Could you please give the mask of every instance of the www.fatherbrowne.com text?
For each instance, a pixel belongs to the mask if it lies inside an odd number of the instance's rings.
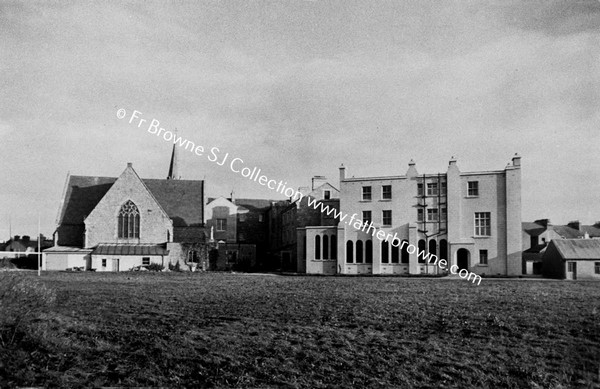
[[[137,128],[145,128],[144,123],[148,123],[147,131],[192,153],[202,157],[206,156],[209,161],[223,167],[227,163],[231,171],[270,189],[286,196],[293,202],[302,200],[305,196],[300,191],[287,186],[287,181],[271,179],[262,173],[261,169],[255,166],[251,168],[245,165],[243,160],[238,157],[230,157],[229,153],[224,153],[217,147],[212,147],[208,149],[178,135],[174,132],[161,128],[159,120],[153,119],[149,122],[141,117],[142,112],[134,110],[129,119],[129,124],[137,124]],[[357,214],[351,215],[348,221],[348,215],[334,208],[331,208],[318,199],[308,196],[307,201],[308,205],[353,227],[379,239],[390,243],[401,250],[405,249],[410,254],[417,253],[417,257],[423,263],[437,265],[442,271],[447,271],[448,263],[446,259],[439,259],[436,255],[420,250],[415,246],[399,239],[396,233],[392,234],[376,227],[372,221],[367,222],[356,218]],[[449,272],[478,285],[481,283],[482,277],[465,269],[459,269],[457,265],[450,265]],[[117,118],[122,119],[127,116],[126,110],[121,108],[117,112]]]

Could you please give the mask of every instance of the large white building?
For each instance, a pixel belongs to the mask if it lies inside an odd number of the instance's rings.
[[[454,265],[480,275],[518,275],[522,273],[521,254],[522,249],[521,214],[521,165],[519,156],[515,155],[503,171],[461,172],[455,159],[451,159],[446,173],[430,174],[419,174],[412,160],[405,175],[380,177],[347,178],[344,166],[340,167],[340,221],[337,227],[317,226],[306,230],[306,243],[298,248],[298,257],[306,259],[306,269],[323,269],[323,273],[360,274],[436,274],[442,271],[439,266],[427,263],[417,253],[426,252],[448,261],[447,269]],[[382,240],[372,233],[380,230],[394,239]],[[371,228],[357,228],[356,219],[373,224]],[[335,258],[323,252],[335,244],[337,248]],[[409,244],[415,246],[419,250],[407,250]]]

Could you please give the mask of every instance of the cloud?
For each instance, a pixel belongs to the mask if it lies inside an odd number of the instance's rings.
[[[597,63],[600,34],[593,28],[600,12],[595,2],[516,2],[487,4],[458,2],[383,2],[376,6],[368,2],[272,2],[250,3],[207,1],[200,7],[192,3],[118,5],[113,3],[75,4],[4,4],[0,13],[0,51],[12,53],[0,60],[0,134],[13,140],[0,146],[0,151],[13,168],[25,151],[30,159],[18,165],[24,176],[40,180],[49,194],[21,194],[26,185],[9,181],[7,168],[0,176],[9,185],[2,190],[12,208],[26,207],[44,197],[47,203],[57,202],[67,170],[81,174],[118,175],[129,160],[146,176],[164,177],[170,152],[169,144],[115,118],[116,108],[136,109],[201,145],[219,147],[296,186],[306,185],[314,173],[337,177],[336,167],[344,161],[350,175],[402,175],[410,158],[415,158],[420,172],[445,171],[448,158],[457,154],[462,170],[501,169],[516,150],[523,155],[524,218],[531,219],[546,216],[558,219],[588,214],[586,194],[575,196],[565,188],[583,185],[589,193],[599,188],[581,177],[597,175],[598,158],[591,145],[597,144],[600,67]],[[239,195],[269,197],[274,194],[188,154],[181,157],[185,178],[206,178],[213,195],[227,194],[233,186]],[[539,195],[540,184],[552,185],[552,193]],[[570,204],[565,210],[555,204]]]

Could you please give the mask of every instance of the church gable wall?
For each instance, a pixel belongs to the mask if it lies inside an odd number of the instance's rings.
[[[85,220],[86,230],[86,247],[92,247],[100,243],[162,243],[172,240],[173,232],[172,222],[159,205],[140,179],[131,166],[128,166],[95,208]],[[118,216],[121,208],[130,199],[136,206],[140,215],[140,226],[139,239],[124,239],[118,237]]]

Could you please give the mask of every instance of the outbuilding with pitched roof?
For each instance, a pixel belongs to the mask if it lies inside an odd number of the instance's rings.
[[[600,280],[600,239],[554,239],[548,244],[543,257],[543,272],[544,276],[552,278],[576,280],[589,279]]]

